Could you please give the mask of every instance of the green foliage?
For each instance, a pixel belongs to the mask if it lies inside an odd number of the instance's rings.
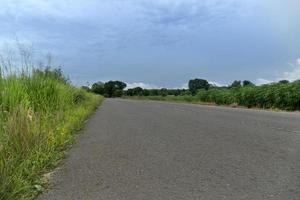
[[[233,91],[229,89],[221,89],[215,88],[207,91],[205,90],[200,90],[197,94],[196,96],[200,101],[205,102],[212,102],[220,105],[221,104],[230,104],[234,103]]]
[[[46,69],[34,69],[33,72],[33,76],[41,77],[48,79],[56,80],[58,81],[66,84],[70,82],[68,78],[64,75],[62,70],[59,66],[59,68],[52,69],[49,67],[44,68]]]
[[[144,95],[143,91],[144,91],[141,87],[134,87],[136,88],[129,89],[126,91],[126,95],[131,96],[146,96],[148,95]],[[144,90],[146,91],[148,90]]]
[[[126,85],[124,82],[118,81],[109,81],[105,83],[99,82],[97,82],[92,85],[91,90],[92,92],[98,94],[103,95],[106,97],[110,97],[108,98],[115,97],[120,97],[123,95],[123,91],[126,87]],[[129,93],[131,92],[133,91],[129,91]]]
[[[188,90],[182,89],[168,89],[164,88],[160,89],[142,89],[141,87],[138,87],[134,88],[126,90],[124,94],[127,96],[173,96],[178,96],[186,94],[191,94]]]
[[[159,94],[159,90],[157,89],[151,89],[150,91],[149,89],[150,95],[151,96],[158,96]]]
[[[190,80],[188,84],[189,89],[192,94],[195,95],[196,93],[199,89],[203,89],[208,90],[210,85],[209,84],[207,80],[201,79],[192,79],[194,80]]]
[[[169,95],[168,94],[168,90],[166,88],[162,88],[161,90],[160,88],[160,93],[159,94],[164,97],[165,96]]]
[[[87,100],[86,92],[83,90],[78,90],[74,92],[73,95],[73,100],[74,104],[81,104],[85,101]]]
[[[130,96],[149,96],[150,94],[150,90],[141,88],[142,87],[134,87],[136,88],[132,88],[125,91],[125,95]],[[158,93],[157,94],[158,96]]]
[[[150,94],[149,90],[145,89],[144,91],[143,89],[142,95],[145,96],[149,96]]]
[[[244,80],[243,82],[243,86],[255,86],[255,84],[248,80]]]
[[[54,166],[62,155],[62,150],[72,138],[72,133],[80,128],[86,118],[99,102],[100,97],[74,87],[70,85],[68,79],[64,77],[60,69],[53,70],[46,68],[45,70],[37,69],[29,74],[7,74],[4,76],[0,76],[0,177],[0,199],[6,200],[17,199],[31,199],[37,194],[43,190],[44,183],[41,179],[41,175]]]
[[[284,84],[286,84],[290,82],[287,80],[280,80],[279,83]]]
[[[215,98],[207,99],[201,99],[201,101],[208,102],[214,102],[220,104],[229,105],[235,103],[242,106],[250,107],[265,108],[269,109],[269,108],[285,110],[300,110],[300,81],[296,81],[291,83],[278,83],[260,86],[242,87],[226,89],[219,89],[215,91],[208,90],[204,95],[208,95],[212,92]],[[217,98],[219,94],[219,98]]]
[[[91,90],[93,92],[97,94],[103,95],[104,93],[104,83],[100,82],[97,82],[93,84]]]
[[[119,89],[115,89],[117,90],[114,90],[112,96],[108,96],[111,97],[122,97],[123,93],[123,91]]]
[[[110,98],[113,97],[121,97],[123,93],[123,89],[126,88],[126,84],[124,82],[118,81],[109,81],[104,84],[104,94],[105,96]]]
[[[229,86],[232,87],[241,87],[242,85],[241,86],[241,81],[237,80],[236,80]]]
[[[237,105],[244,106],[249,108],[254,107],[258,108],[273,109],[289,110],[291,111],[296,110],[300,110],[300,80],[292,82],[282,81],[276,83],[263,85],[261,86],[256,86],[249,81],[243,83],[243,88],[240,81],[235,81],[231,86],[227,87],[212,87],[208,90],[204,89],[199,89],[195,96],[192,96],[191,92],[187,90],[180,90],[179,95],[175,95],[174,90],[164,90],[163,94],[158,90],[149,90],[151,96],[142,98],[140,99],[163,100],[177,101],[194,102],[201,102],[212,103],[220,105]]]

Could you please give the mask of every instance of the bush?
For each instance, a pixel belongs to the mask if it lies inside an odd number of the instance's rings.
[[[260,86],[249,85],[245,87],[218,88],[211,89],[207,91],[205,90],[199,90],[197,94],[197,98],[201,101],[206,102],[213,102],[217,104],[229,105],[235,103],[239,105],[248,107],[269,108],[276,108],[284,110],[300,110],[300,81],[296,81],[291,83],[279,83]]]
[[[76,104],[80,104],[84,102],[87,98],[86,96],[86,92],[82,90],[75,90],[73,94],[73,103]]]

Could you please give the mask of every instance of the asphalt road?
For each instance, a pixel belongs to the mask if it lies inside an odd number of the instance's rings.
[[[60,168],[56,170],[51,180],[50,187],[39,199],[46,200],[224,200],[300,200],[300,113],[280,113],[242,109],[159,102],[107,99],[88,122],[83,134],[79,135],[76,143],[69,152],[67,158]]]

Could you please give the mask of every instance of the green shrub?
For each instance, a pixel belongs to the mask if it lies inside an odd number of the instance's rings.
[[[73,97],[73,103],[76,104],[80,104],[82,103],[87,99],[86,92],[82,90],[76,90],[75,92],[74,90]]]

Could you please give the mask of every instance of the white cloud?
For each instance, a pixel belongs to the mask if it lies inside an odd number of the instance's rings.
[[[155,89],[162,88],[152,84],[150,84],[139,82],[137,83],[126,83],[127,85],[126,89],[132,89],[130,88],[140,87],[144,89]]]
[[[262,78],[259,78],[255,81],[256,85],[260,85],[269,84],[273,82],[273,81]]]
[[[279,80],[287,80],[292,81],[299,80],[300,78],[300,58],[298,58],[295,62],[294,64],[290,64],[292,67],[293,68],[289,71],[283,72],[283,73],[279,78]]]
[[[91,44],[86,42],[81,46],[93,46],[96,42],[98,51],[107,51],[111,49],[120,49],[139,44],[163,46],[177,44],[180,42],[190,42],[190,38],[185,34],[194,34],[196,28],[200,30],[210,22],[214,24],[218,21],[221,22],[233,16],[237,16],[239,11],[244,3],[239,3],[239,0],[206,0],[202,1],[196,0],[142,0],[138,1],[134,0],[67,0],[0,0],[1,4],[0,15],[1,27],[5,23],[4,30],[0,34],[0,38],[6,33],[14,32],[21,38],[27,38],[36,43],[41,43],[48,46],[53,46],[61,43],[64,51],[69,51],[72,47],[75,52],[79,45],[77,41],[81,41],[81,38],[91,42]]]
[[[291,70],[283,72],[283,73],[278,76],[273,81],[262,78],[257,79],[256,82],[257,85],[268,84],[273,82],[277,82],[281,80],[287,80],[291,81],[300,80],[300,58],[298,58],[292,63],[288,63],[292,68]]]
[[[188,83],[185,83],[181,85],[182,86],[178,88],[180,89],[188,89]],[[175,89],[177,89],[176,87]]]

